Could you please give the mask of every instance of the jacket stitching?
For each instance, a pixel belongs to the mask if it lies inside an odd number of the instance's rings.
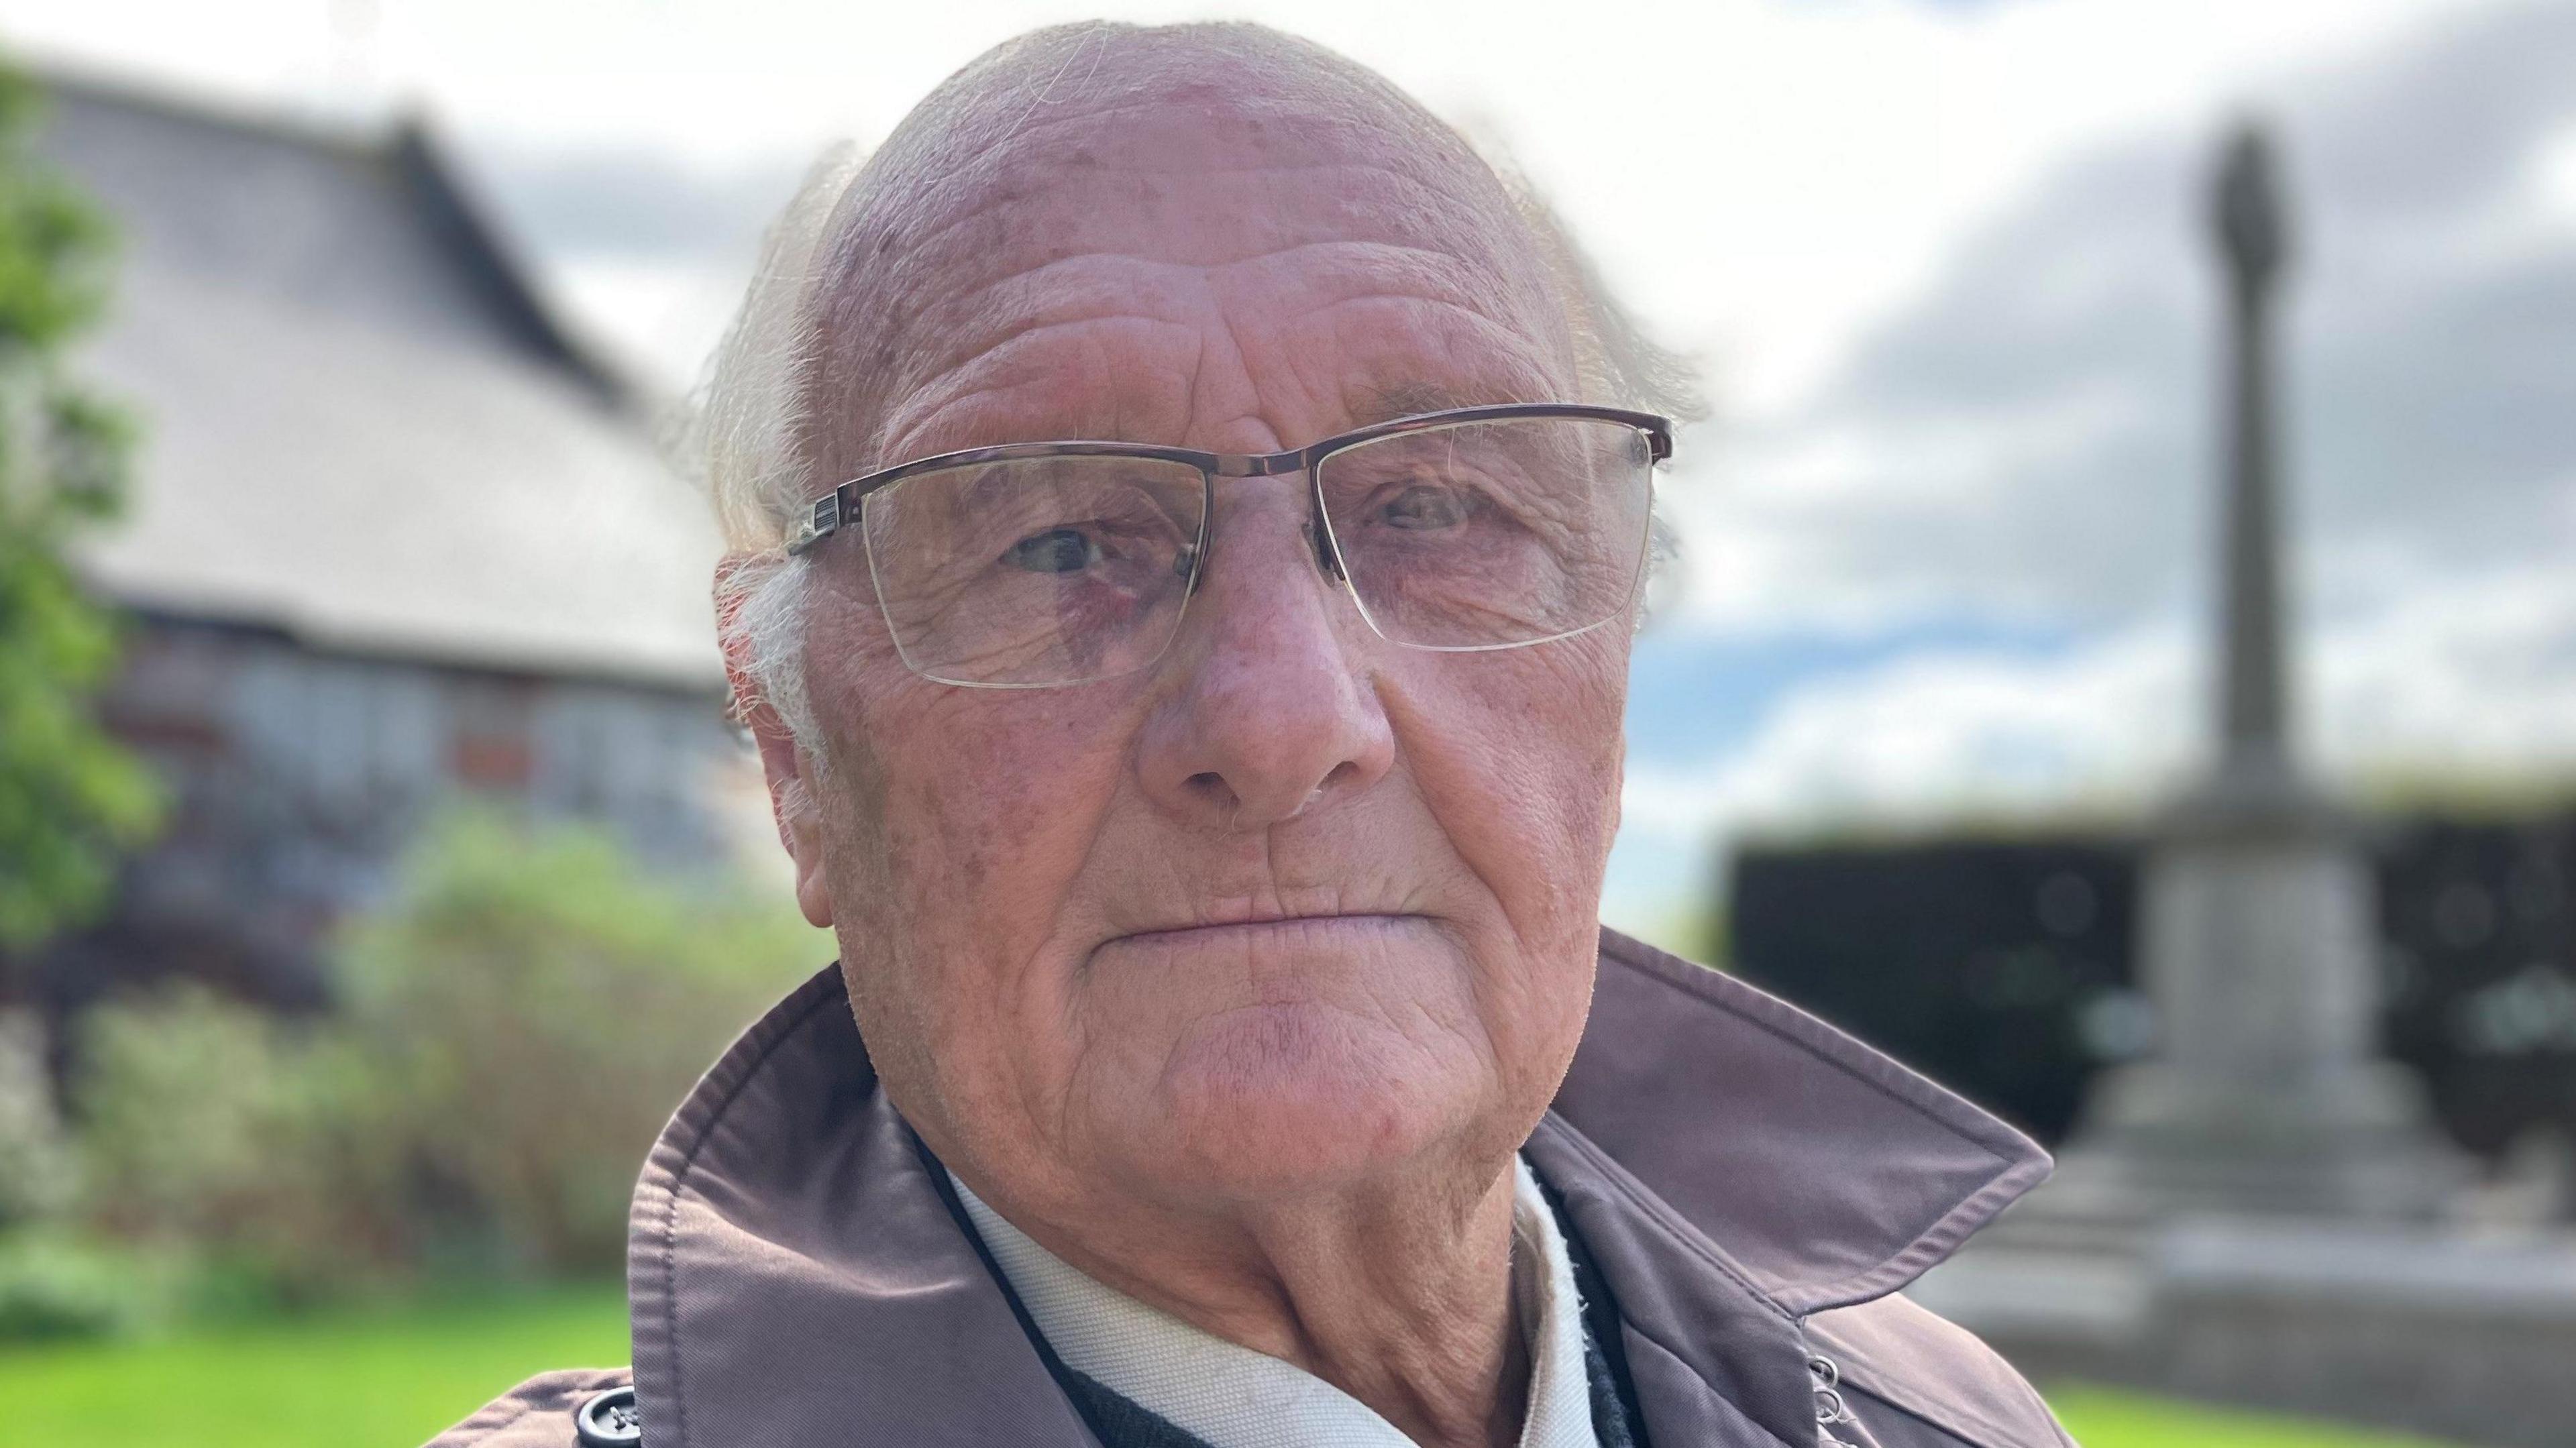
[[[662,1254],[665,1299],[663,1305],[664,1329],[669,1345],[674,1418],[675,1448],[685,1448],[688,1437],[680,1336],[677,1320],[676,1263],[677,1212],[679,1197],[699,1155],[730,1108],[780,1046],[807,1027],[817,1012],[842,994],[837,961],[801,988],[815,991],[815,997],[742,1062],[739,1076],[728,1085],[691,1136],[665,1190]],[[832,986],[816,990],[826,972],[832,977]]]
[[[1819,1285],[1816,1304],[1808,1309],[1810,1314],[1860,1304],[1890,1295],[1947,1257],[1969,1236],[2035,1184],[2036,1167],[2023,1165],[2011,1168],[1963,1200],[1928,1227],[1908,1248],[1865,1270]],[[1897,1279],[1881,1287],[1878,1280],[1891,1276]]]

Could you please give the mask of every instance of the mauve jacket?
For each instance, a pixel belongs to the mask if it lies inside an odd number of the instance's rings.
[[[1743,983],[1605,931],[1591,1021],[1559,1095],[1524,1150],[1609,1287],[1646,1437],[1658,1448],[1811,1448],[1834,1440],[1867,1448],[2071,1448],[2071,1442],[2024,1379],[1976,1339],[1897,1293],[2049,1172],[2047,1155],[2015,1130],[1875,1051]],[[431,1448],[572,1448],[575,1412],[595,1394],[631,1383],[646,1448],[862,1448],[866,1445],[1090,1445],[1096,1442],[1022,1328],[1013,1305],[936,1189],[909,1130],[878,1087],[836,967],[818,974],[754,1025],[696,1086],[651,1151],[632,1204],[628,1272],[634,1368],[554,1372],[532,1379],[435,1440]],[[1848,1417],[1821,1429],[1814,1357],[1837,1367]]]

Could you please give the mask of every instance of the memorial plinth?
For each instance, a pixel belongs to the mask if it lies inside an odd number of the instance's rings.
[[[2376,1056],[2377,995],[2371,870],[2351,835],[2328,819],[2243,817],[2212,811],[2180,816],[2165,828],[2145,863],[2142,960],[2168,1046],[2149,1060],[2106,1073],[2095,1085],[2059,1174],[2034,1214],[2074,1215],[2105,1223],[2144,1224],[2205,1212],[2423,1221],[2436,1217],[2463,1179],[2461,1161],[2440,1137],[2412,1072]]]

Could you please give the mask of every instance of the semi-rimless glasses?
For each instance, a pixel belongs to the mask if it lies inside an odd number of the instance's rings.
[[[1316,564],[1346,589],[1370,629],[1398,646],[1445,652],[1497,651],[1565,639],[1630,615],[1648,561],[1653,470],[1671,455],[1671,423],[1652,414],[1578,404],[1519,404],[1454,409],[1403,417],[1282,452],[1244,455],[1098,441],[1034,442],[973,449],[914,460],[855,479],[815,500],[789,551],[803,556],[843,530],[859,533],[879,606],[904,663],[927,679],[966,687],[1031,688],[1095,682],[1151,667],[1177,636],[1186,606],[1209,569],[1217,479],[1303,474]]]

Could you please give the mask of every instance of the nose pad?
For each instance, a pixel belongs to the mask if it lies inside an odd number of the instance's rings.
[[[1334,545],[1319,503],[1317,503],[1308,529],[1319,572],[1336,582],[1347,582],[1338,552]]]

